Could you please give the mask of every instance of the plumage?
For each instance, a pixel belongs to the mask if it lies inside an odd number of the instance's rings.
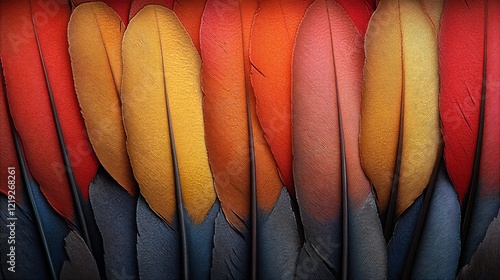
[[[69,48],[76,91],[91,143],[100,162],[113,178],[132,195],[136,195],[137,187],[132,172],[126,148],[126,138],[122,118],[120,97],[121,93],[121,79],[122,75],[121,54],[121,46],[123,34],[125,27],[116,13],[104,3],[98,2],[92,2],[77,6],[72,13],[68,28]]]
[[[133,169],[142,194],[152,210],[168,224],[169,228],[179,239],[181,266],[183,270],[182,277],[191,272],[195,278],[207,278],[209,275],[197,275],[195,269],[196,265],[186,256],[191,248],[211,246],[211,239],[190,238],[189,234],[201,232],[201,224],[205,222],[213,225],[214,216],[207,216],[214,204],[216,198],[205,146],[200,78],[200,58],[187,33],[173,12],[161,6],[148,4],[131,21],[124,35],[123,48],[123,69],[122,92],[123,113],[127,139],[127,146]]]
[[[438,101],[439,89],[437,36],[439,12],[434,10],[439,6],[430,1],[419,2],[390,0],[381,2],[371,19],[366,35],[365,47],[366,59],[364,73],[363,94],[361,117],[360,152],[363,169],[374,186],[377,197],[377,203],[382,215],[386,217],[385,230],[386,240],[390,238],[395,219],[421,194],[428,184],[437,156],[440,139]]]
[[[338,4],[343,7],[357,28],[362,38],[364,38],[368,25],[371,16],[375,9],[375,0],[337,0]]]
[[[346,11],[335,1],[316,0],[308,9],[298,30],[293,59],[292,113],[294,168],[295,185],[302,221],[304,225],[305,242],[298,268],[306,267],[311,260],[320,268],[312,273],[312,277],[317,279],[346,277],[363,278],[369,277],[382,278],[386,277],[386,263],[385,244],[369,182],[363,172],[359,159],[358,144],[364,55],[363,50],[363,38]],[[366,264],[366,259],[370,259],[370,265]],[[369,238],[370,244],[364,243]],[[360,271],[359,266],[365,267]]]
[[[176,0],[173,4],[173,11],[175,12],[182,24],[189,34],[192,40],[194,45],[200,53],[200,30],[201,20],[205,6],[207,0],[200,0],[196,1],[188,0]]]
[[[271,149],[279,169],[281,179],[291,194],[294,194],[292,167],[291,105],[291,68],[293,47],[298,26],[305,12],[313,0],[301,0],[289,1],[273,0],[260,2],[252,23],[250,42],[251,80],[256,98],[256,111],[266,139]],[[274,44],[269,44],[270,40]]]
[[[463,244],[462,255],[460,267],[469,263],[484,238],[489,225],[497,214],[500,204],[500,153],[498,147],[500,143],[499,113],[500,99],[498,95],[500,78],[499,66],[500,62],[500,46],[499,33],[500,23],[497,19],[500,15],[500,4],[496,1],[474,1],[467,5],[463,3],[446,2],[440,35],[440,57],[441,85],[440,110],[442,118],[442,127],[445,146],[445,156],[446,166],[462,204],[463,212],[462,240]]]
[[[43,3],[35,3],[27,0],[14,2],[2,3],[2,43],[2,60],[8,93],[8,100],[13,120],[22,140],[29,168],[34,178],[40,185],[42,191],[56,211],[71,223],[76,223],[74,201],[70,187],[70,174],[74,174],[74,179],[84,202],[88,200],[88,187],[97,170],[97,161],[87,137],[73,86],[66,33],[70,11],[67,3],[57,5],[57,16],[48,17],[45,25],[34,17],[47,11]],[[63,157],[65,153],[66,148],[69,159],[66,163]],[[59,135],[57,127],[59,122],[61,135]],[[18,23],[18,18],[23,18],[22,24]],[[67,166],[68,161],[71,165]]]
[[[279,177],[277,167],[257,118],[255,108],[255,98],[250,81],[249,43],[252,20],[257,8],[257,1],[233,1],[207,0],[200,29],[201,54],[203,61],[202,80],[204,95],[204,108],[206,139],[209,158],[214,176],[217,195],[221,203],[222,212],[216,221],[213,278],[241,277],[279,279],[294,273],[298,246],[298,233],[289,199],[283,199],[283,185]],[[282,220],[286,235],[275,237],[278,232],[271,227],[262,226],[274,215],[280,215],[273,219]],[[265,247],[266,242],[275,238],[281,242],[275,247]],[[281,263],[280,269],[268,269],[276,263]]]

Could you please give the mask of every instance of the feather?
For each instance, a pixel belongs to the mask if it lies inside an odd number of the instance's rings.
[[[67,279],[79,279],[83,280],[88,279],[100,279],[99,272],[96,264],[91,252],[88,249],[84,241],[81,236],[80,237],[76,231],[72,231],[66,236],[65,241],[66,245],[65,248],[68,255],[69,260],[65,262],[61,270],[60,279],[64,280]]]
[[[389,240],[397,217],[412,204],[427,186],[433,169],[433,164],[436,160],[440,141],[438,101],[439,87],[437,35],[438,24],[434,15],[439,13],[431,9],[430,1],[421,2],[388,0],[382,1],[373,15],[367,31],[365,44],[366,60],[365,64],[361,118],[360,151],[362,164],[365,172],[375,188],[378,207],[385,219],[384,236]]]
[[[250,49],[251,71],[251,81],[257,101],[257,114],[265,136],[277,163],[281,179],[291,194],[295,193],[293,184],[292,165],[291,106],[291,72],[292,54],[297,28],[305,12],[313,0],[303,0],[287,1],[276,0],[272,1],[263,1],[259,3],[258,10],[254,17],[251,34]],[[268,43],[273,40],[273,44]]]
[[[88,187],[97,170],[97,161],[87,138],[74,91],[69,58],[67,51],[66,27],[69,20],[70,11],[67,4],[59,4],[57,16],[47,18],[48,24],[36,24],[35,15],[45,14],[44,7],[26,0],[14,2],[2,3],[2,59],[9,96],[8,98],[13,120],[23,142],[28,164],[34,178],[40,185],[42,191],[56,211],[71,223],[75,223],[75,210],[67,175],[74,178],[84,201],[88,201]],[[18,18],[25,18],[21,25]]]
[[[429,207],[420,239],[417,241],[418,245],[410,274],[404,278],[411,279],[451,279],[455,277],[460,251],[460,208],[457,196],[443,166],[438,173],[434,191],[432,192]],[[428,188],[425,194],[421,195],[400,217],[395,227],[394,234],[388,245],[389,279],[401,279],[403,274],[403,268],[407,259],[410,248],[414,243],[414,233],[417,226],[418,217],[424,206],[424,197],[432,189]]]
[[[299,263],[299,272],[310,266],[311,259],[318,269],[302,276],[298,274],[299,278],[312,278],[316,279],[333,278],[382,278],[386,277],[386,262],[385,245],[374,199],[370,190],[370,184],[363,172],[359,159],[358,144],[364,55],[363,54],[363,39],[346,11],[335,1],[316,0],[308,9],[300,26],[297,35],[293,60],[292,112],[294,169],[297,197],[305,233],[305,243]]]
[[[92,182],[90,188],[90,200],[97,225],[102,235],[103,241],[104,259],[106,267],[106,274],[108,279],[123,279],[125,276],[134,279],[138,277],[137,258],[137,237],[136,212],[137,198],[129,195],[104,169],[100,169],[96,177]]]
[[[68,26],[68,38],[76,91],[91,143],[100,162],[113,178],[125,188],[130,195],[135,195],[137,191],[126,149],[126,138],[122,120],[120,94],[122,70],[121,59],[121,43],[125,28],[119,17],[111,8],[100,2],[93,2],[80,5],[74,9]]]
[[[131,4],[134,0],[102,0],[98,1],[92,0],[72,0],[73,5],[75,6],[79,6],[80,4],[87,3],[92,3],[97,4],[98,2],[102,2],[113,9],[118,14],[125,26],[128,25],[129,18],[129,14],[131,9]]]
[[[447,168],[463,207],[462,250],[461,267],[469,262],[484,238],[489,225],[495,217],[500,207],[500,152],[498,148],[500,141],[500,99],[498,95],[500,78],[500,41],[499,37],[500,27],[500,3],[496,1],[474,1],[468,4],[464,3],[446,2],[440,35],[440,58],[441,84],[440,111],[442,118],[441,122],[445,146],[444,155]]]
[[[130,12],[129,17],[131,19],[143,8],[148,5],[160,5],[171,9],[173,5],[175,0],[132,0]]]
[[[142,194],[152,210],[167,223],[172,234],[178,234],[182,273],[180,275],[187,279],[190,272],[194,278],[208,278],[211,256],[207,255],[205,259],[200,260],[193,256],[188,259],[189,248],[212,247],[212,238],[190,238],[190,236],[203,233],[203,222],[213,225],[216,215],[208,215],[214,204],[216,198],[205,145],[202,106],[202,95],[200,81],[200,58],[187,33],[172,11],[157,5],[150,5],[145,7],[133,18],[124,35],[123,48],[123,67],[122,96],[124,121],[127,134],[127,145],[133,169]]]
[[[500,245],[499,241],[500,231],[500,209],[496,217],[490,224],[483,240],[472,257],[469,264],[464,266],[458,274],[457,279],[494,279],[500,277],[500,270],[497,262],[500,257]]]
[[[174,2],[173,9],[176,14],[184,27],[189,34],[192,40],[194,45],[200,53],[200,28],[202,15],[205,7],[206,0],[193,1],[189,0],[176,0]]]
[[[152,211],[143,198],[140,198],[137,207],[138,242],[137,246],[138,250],[140,279],[180,279],[180,259],[178,255],[179,249],[179,237],[167,224]],[[190,258],[191,269],[195,272],[192,274],[194,279],[208,279],[210,274],[213,238],[214,238],[214,220],[219,210],[219,203],[216,201],[205,219],[201,224],[196,225],[191,221],[187,220],[187,228],[196,227],[197,230],[188,232],[188,238],[191,240],[197,240],[197,244],[204,244],[204,246],[192,246],[188,247]]]
[[[250,82],[249,40],[252,20],[257,8],[257,1],[232,1],[210,0],[206,4],[201,24],[200,37],[201,54],[203,61],[202,79],[204,94],[204,107],[206,138],[210,163],[214,174],[216,191],[221,204],[222,212],[216,221],[213,270],[212,278],[218,279],[223,278],[282,279],[294,274],[296,265],[299,241],[297,228],[289,200],[281,182],[276,165],[265,139],[256,115],[255,106],[255,98]],[[273,220],[281,221],[279,225],[268,225]],[[273,242],[273,247],[264,247]]]

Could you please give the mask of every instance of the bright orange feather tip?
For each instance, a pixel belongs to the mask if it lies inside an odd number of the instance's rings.
[[[88,139],[73,85],[67,39],[67,27],[71,11],[67,2],[53,6],[49,11],[44,2],[24,1],[1,2],[2,20],[0,26],[2,35],[1,40],[2,58],[7,88],[8,100],[13,120],[23,143],[28,165],[34,178],[40,185],[42,191],[54,209],[69,221],[74,221],[73,202],[62,156],[49,97],[49,93],[35,34],[36,28],[46,69],[69,157],[76,182],[82,194],[84,200],[88,200],[89,183],[96,175],[98,163]],[[37,15],[33,24],[32,15]],[[23,19],[21,25],[19,19]]]
[[[295,0],[291,1],[273,0],[259,2],[259,8],[254,17],[251,34],[250,50],[251,70],[251,79],[257,101],[257,114],[266,138],[277,163],[280,173],[280,177],[291,194],[295,193],[293,184],[292,159],[291,112],[291,72],[292,56],[296,33],[300,22],[312,0]]]
[[[97,1],[99,2],[103,2],[115,10],[115,11],[120,17],[125,25],[125,26],[128,25],[130,9],[131,7],[131,0],[100,0],[102,1]],[[74,6],[75,5],[76,6],[83,3],[93,2],[97,2],[95,0],[72,0]]]
[[[174,1],[175,0],[130,0],[132,1],[128,18],[131,19],[144,7],[147,5],[158,5],[166,7],[171,9],[173,5]]]
[[[206,0],[193,1],[191,0],[178,0],[173,2],[173,9],[178,17],[182,24],[189,34],[192,40],[194,45],[200,53],[200,30],[201,20],[205,6]]]
[[[441,89],[440,102],[441,124],[444,141],[444,154],[446,166],[451,179],[457,191],[461,204],[465,199],[470,187],[472,178],[476,145],[482,145],[482,150],[480,166],[480,183],[490,190],[483,191],[498,192],[500,186],[499,171],[500,153],[498,148],[500,143],[500,107],[499,103],[500,63],[500,41],[499,37],[500,23],[498,19],[500,15],[499,2],[491,1],[473,1],[469,4],[457,1],[446,1],[442,21],[440,35],[440,55]],[[483,87],[486,91],[486,96],[483,139],[483,143],[477,143],[480,119],[481,99]],[[483,81],[485,59],[487,61],[486,68],[486,79]],[[488,21],[485,23],[485,8],[488,12]],[[486,38],[485,25],[488,30]]]
[[[257,1],[233,1],[209,0],[206,4],[201,26],[202,84],[204,95],[204,110],[206,139],[209,159],[215,179],[216,191],[226,218],[232,226],[241,231],[245,230],[245,222],[249,219],[250,201],[250,162],[246,94],[249,94],[254,139],[255,159],[256,166],[257,204],[259,209],[267,213],[272,209],[280,193],[282,186],[275,163],[262,131],[255,112],[255,99],[250,83],[250,64],[248,50],[252,20],[257,8]]]

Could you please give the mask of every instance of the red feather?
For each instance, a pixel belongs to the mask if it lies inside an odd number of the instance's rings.
[[[472,182],[475,160],[476,148],[482,145],[481,168],[480,181],[484,181],[485,185],[498,191],[499,181],[499,130],[500,110],[498,92],[498,85],[500,81],[500,42],[499,38],[500,23],[498,19],[500,15],[499,1],[471,1],[467,2],[455,1],[447,1],[443,13],[440,36],[440,60],[441,82],[440,111],[441,115],[443,136],[445,145],[444,152],[446,165],[451,179],[457,191],[461,204],[469,191]],[[486,97],[484,122],[483,141],[479,143],[481,102],[483,89]]]
[[[344,8],[351,19],[356,26],[363,39],[364,38],[368,25],[370,19],[372,14],[375,9],[376,4],[374,0],[337,0],[338,3]]]
[[[132,19],[144,6],[149,5],[159,5],[172,9],[175,0],[132,0],[132,2],[129,15],[128,14],[129,19]]]
[[[2,57],[8,94],[8,101],[14,123],[23,143],[28,165],[34,178],[40,185],[42,191],[54,209],[69,221],[74,221],[74,208],[60,144],[58,139],[55,121],[49,96],[49,90],[51,90],[62,132],[76,182],[84,199],[88,201],[88,190],[89,184],[96,174],[98,163],[87,137],[73,85],[67,39],[67,27],[71,11],[67,3],[54,5],[48,10],[43,1],[16,1],[2,2],[0,11],[2,15],[1,30],[1,41]],[[46,78],[42,61],[45,62]],[[37,41],[38,34],[40,53]]]

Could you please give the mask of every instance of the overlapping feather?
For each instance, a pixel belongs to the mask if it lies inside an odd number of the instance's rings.
[[[215,180],[215,185],[222,210],[216,221],[214,252],[214,260],[212,271],[212,278],[260,278],[271,279],[290,278],[294,276],[298,245],[298,233],[287,192],[283,188],[274,159],[264,137],[262,129],[256,115],[254,94],[250,81],[249,43],[252,20],[257,8],[257,0],[236,1],[208,0],[203,15],[200,33],[203,70],[204,111],[206,138],[209,158]]]
[[[200,58],[187,33],[172,11],[157,5],[147,5],[131,21],[124,35],[123,48],[123,69],[122,92],[123,113],[127,139],[127,146],[133,169],[142,194],[149,207],[143,202],[139,201],[137,219],[139,229],[138,250],[140,276],[144,278],[186,277],[190,274],[197,279],[209,279],[214,222],[218,207],[215,202],[216,198],[205,145],[202,106],[202,95],[200,81],[201,73]],[[156,236],[159,241],[169,235],[169,249],[166,253],[157,250],[157,244],[152,242]],[[150,265],[159,263],[168,266],[165,270],[149,270]],[[159,216],[166,225],[151,227],[151,223],[158,224],[158,219],[151,210]],[[168,264],[168,255],[178,260],[178,266]]]
[[[434,1],[417,2],[404,0],[400,1],[387,0],[380,3],[371,20],[367,31],[365,44],[366,60],[364,72],[363,97],[361,116],[360,153],[364,170],[376,190],[378,208],[386,219],[385,228],[386,240],[390,238],[396,218],[412,204],[427,186],[435,163],[440,142],[438,100],[439,90],[437,33],[440,11]]]
[[[362,170],[359,158],[358,144],[364,55],[363,50],[363,38],[345,10],[335,1],[316,0],[309,8],[298,30],[293,59],[293,76],[292,109],[294,168],[295,184],[305,236],[305,243],[302,249],[297,275],[300,279],[319,279],[347,277],[361,279],[369,277],[384,278],[387,272],[385,245],[374,199],[371,193],[370,185]],[[316,270],[308,270],[312,261]],[[357,269],[363,265],[363,270]]]
[[[486,0],[467,3],[457,2],[446,2],[440,35],[440,57],[441,87],[440,108],[445,148],[444,152],[446,166],[461,202],[463,211],[461,267],[475,259],[467,271],[460,274],[470,277],[483,277],[486,270],[492,271],[489,277],[498,274],[497,266],[489,264],[483,248],[494,247],[496,241],[486,233],[489,227],[495,228],[491,223],[498,214],[500,207],[500,152],[498,148],[500,141],[500,99],[499,95],[500,71],[500,33],[500,2]],[[485,270],[478,267],[476,263],[484,263]]]

